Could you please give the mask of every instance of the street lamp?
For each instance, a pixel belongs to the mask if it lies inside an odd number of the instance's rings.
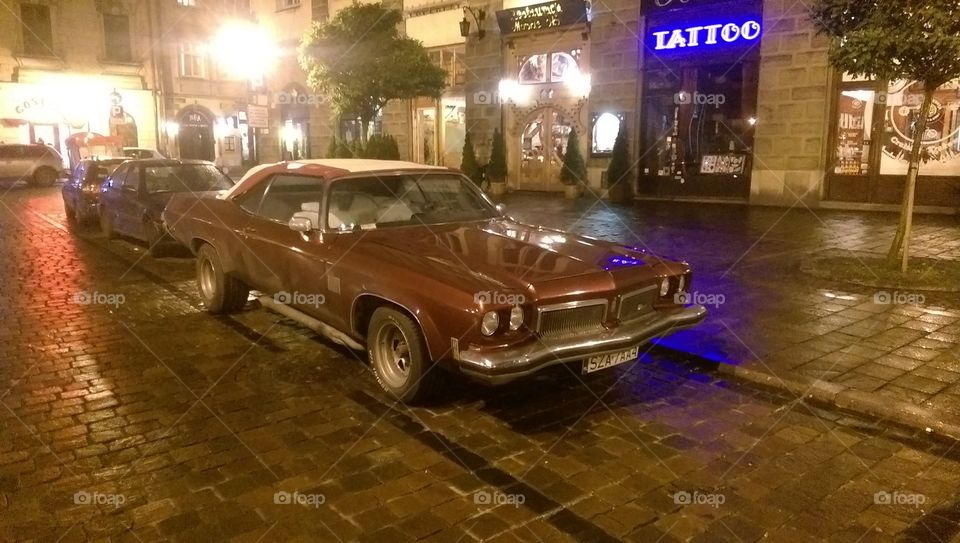
[[[483,39],[485,35],[485,30],[482,25],[482,24],[486,17],[486,13],[484,9],[475,10],[468,6],[464,6],[464,17],[459,23],[461,35],[462,37],[467,38],[470,33],[471,24],[467,17],[468,12],[472,16],[477,25],[478,29],[477,35],[479,39]]]
[[[278,56],[278,49],[269,35],[263,28],[249,21],[232,21],[225,24],[216,35],[211,45],[213,54],[216,59],[229,75],[255,82],[261,79],[274,65]]]

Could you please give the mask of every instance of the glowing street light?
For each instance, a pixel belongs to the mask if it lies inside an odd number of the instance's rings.
[[[225,24],[214,38],[211,44],[212,55],[229,75],[253,81],[260,79],[273,67],[277,59],[279,52],[277,47],[267,32],[259,26],[248,21],[232,21]]]

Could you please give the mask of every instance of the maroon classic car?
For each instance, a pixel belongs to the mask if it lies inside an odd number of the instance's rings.
[[[457,170],[393,161],[334,159],[287,162],[257,167],[227,193],[203,198],[174,196],[162,216],[170,234],[197,254],[197,280],[202,301],[211,312],[237,311],[245,305],[251,288],[264,293],[264,304],[302,321],[340,343],[368,351],[373,371],[384,390],[403,402],[423,399],[437,387],[444,368],[490,384],[505,383],[555,364],[582,361],[581,372],[589,373],[638,358],[640,345],[657,336],[701,322],[707,313],[703,306],[677,306],[675,294],[689,289],[691,274],[687,265],[663,260],[637,249],[513,221]]]

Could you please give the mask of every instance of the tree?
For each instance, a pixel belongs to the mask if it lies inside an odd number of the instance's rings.
[[[944,84],[960,76],[960,2],[943,0],[920,2],[906,2],[898,0],[816,0],[811,9],[811,18],[819,32],[831,38],[829,57],[834,67],[851,74],[892,81],[905,80],[918,82],[924,88],[924,98],[913,127],[913,140],[901,214],[896,234],[888,254],[888,261],[905,273],[908,267],[909,245],[917,180],[921,161],[927,159],[923,152],[922,141],[935,91]]]
[[[479,164],[478,163],[470,134],[467,132],[464,138],[464,142],[462,154],[462,161],[460,167],[461,171],[477,185],[479,186],[482,182]]]
[[[332,136],[329,144],[326,151],[326,158],[336,158],[337,156],[338,143],[336,137]]]
[[[400,160],[399,146],[395,137],[391,135],[387,135],[383,143],[383,158],[389,160]]]
[[[492,182],[504,182],[507,176],[506,152],[504,139],[502,134],[499,129],[495,129],[493,135],[490,159],[486,169],[486,177]]]
[[[353,154],[350,147],[345,140],[341,139],[337,145],[336,156],[338,158],[353,158]]]
[[[560,177],[561,182],[566,185],[574,185],[576,184],[585,185],[587,174],[585,161],[579,147],[579,143],[576,130],[571,130],[566,149],[561,170]]]
[[[607,170],[607,181],[609,194],[612,200],[620,202],[629,200],[632,195],[632,168],[629,147],[627,129],[622,121],[613,148],[611,161]]]
[[[352,5],[341,10],[332,18],[326,21],[314,21],[301,40],[299,51],[299,60],[311,88],[328,96],[332,107],[338,114],[359,117],[361,124],[361,140],[366,142],[369,123],[390,100],[415,98],[420,96],[439,97],[446,86],[446,71],[432,63],[428,54],[421,42],[401,35],[402,14],[399,10],[386,8],[382,3],[360,4],[355,1]]]

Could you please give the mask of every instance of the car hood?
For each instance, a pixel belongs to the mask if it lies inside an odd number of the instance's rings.
[[[657,257],[636,248],[521,223],[508,219],[496,219],[477,223],[386,228],[364,232],[354,248],[382,256],[390,254],[392,260],[420,268],[431,276],[443,275],[467,289],[481,290],[491,288],[527,290],[532,289],[546,295],[551,291],[566,292],[576,284],[587,290],[608,290],[643,281],[683,266],[663,261]]]

